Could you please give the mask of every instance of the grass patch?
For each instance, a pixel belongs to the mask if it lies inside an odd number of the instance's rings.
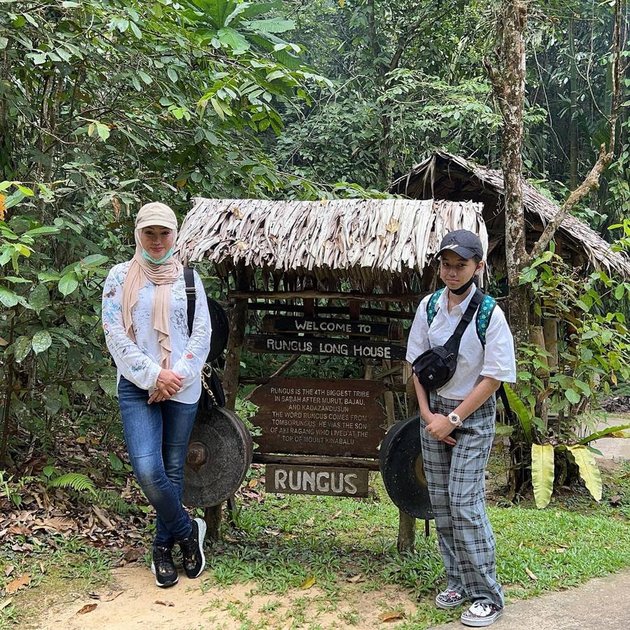
[[[373,475],[371,497],[363,499],[292,495],[264,495],[239,509],[236,527],[224,526],[224,540],[207,552],[208,568],[198,584],[204,590],[244,583],[246,594],[240,601],[221,600],[209,603],[208,614],[222,609],[242,630],[285,626],[288,619],[294,628],[363,627],[366,603],[370,603],[371,617],[401,612],[395,627],[417,630],[458,618],[458,612],[437,610],[432,600],[444,584],[444,574],[433,525],[430,536],[425,539],[423,522],[418,524],[415,553],[401,555],[397,552],[398,512],[386,496],[379,475]],[[585,490],[560,491],[546,510],[539,510],[526,501],[517,506],[490,502],[489,513],[497,540],[497,564],[508,602],[580,584],[590,579],[630,566],[630,462],[604,473],[605,495],[600,505],[594,502]],[[47,544],[20,538],[17,547],[36,544],[27,555],[6,545],[0,548],[0,592],[16,576],[28,573],[33,577],[29,588],[10,596],[12,603],[0,610],[0,629],[28,622],[52,600],[58,602],[73,593],[90,591],[108,581],[115,554],[90,547],[83,541],[51,536]],[[261,596],[265,603],[255,611],[250,604],[253,596]],[[12,566],[11,576],[5,577],[6,570]]]
[[[55,535],[50,537],[48,546],[44,546],[36,537],[30,542],[18,535],[13,545],[6,544],[0,547],[0,630],[25,624],[39,616],[49,603],[62,601],[66,598],[71,601],[77,592],[84,593],[111,582],[112,553],[96,548],[75,537],[69,538]],[[13,593],[9,593],[10,585],[20,578],[26,582],[25,587]],[[24,545],[29,552],[24,553]]]

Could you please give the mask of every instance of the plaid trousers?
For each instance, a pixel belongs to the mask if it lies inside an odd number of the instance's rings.
[[[503,591],[496,578],[495,539],[485,508],[485,471],[495,432],[496,399],[493,395],[458,428],[451,434],[458,442],[452,447],[428,435],[421,424],[421,441],[425,472],[438,535],[440,549],[446,571],[449,589],[454,589],[475,601],[480,600],[500,607],[504,605]],[[456,408],[461,401],[446,399],[430,392],[430,407],[433,412],[447,415]]]

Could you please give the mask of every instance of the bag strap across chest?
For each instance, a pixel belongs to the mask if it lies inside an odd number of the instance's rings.
[[[477,289],[471,299],[455,330],[443,346],[457,357],[459,352],[459,348],[462,336],[464,332],[474,315],[483,298],[483,293],[478,289]]]
[[[476,329],[479,340],[483,347],[485,347],[486,339],[486,334],[492,313],[496,305],[496,301],[491,295],[482,295],[483,297],[479,306],[476,317]],[[427,306],[427,322],[430,327],[439,309],[438,302],[444,291],[444,287],[434,292],[430,297]],[[481,293],[478,288],[477,291]]]

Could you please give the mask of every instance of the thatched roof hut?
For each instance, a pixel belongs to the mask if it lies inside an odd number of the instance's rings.
[[[444,199],[452,201],[472,200],[483,204],[483,217],[488,230],[491,252],[496,249],[498,255],[490,257],[493,263],[498,266],[504,258],[504,185],[502,172],[475,164],[458,156],[442,151],[436,151],[432,156],[417,165],[406,175],[396,180],[390,188],[390,192],[416,199]],[[569,214],[563,221],[556,235],[557,252],[579,267],[587,263],[626,278],[630,278],[630,259],[625,255],[612,251],[609,244],[587,225]],[[523,201],[526,214],[528,249],[538,238],[544,227],[558,212],[558,207],[534,188],[531,184],[524,182],[523,191]]]
[[[181,227],[177,246],[183,261],[211,260],[219,276],[226,280],[238,268],[260,269],[263,286],[289,290],[310,289],[326,291],[356,291],[364,293],[408,294],[420,290],[422,271],[429,263],[445,233],[453,229],[466,228],[479,233],[486,247],[488,242],[480,204],[468,201],[403,200],[391,199],[308,201],[236,200],[196,198]],[[250,273],[251,283],[257,281]]]

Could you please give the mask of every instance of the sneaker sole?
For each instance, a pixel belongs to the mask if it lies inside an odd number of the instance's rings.
[[[155,583],[158,587],[163,588],[167,588],[173,586],[177,584],[179,580],[179,576],[177,576],[175,580],[172,582],[164,583],[160,583],[158,580],[156,572],[154,563],[152,561],[151,567],[151,571],[155,577]]]
[[[197,574],[192,576],[188,576],[189,578],[194,579],[198,577],[203,571],[205,567],[205,556],[203,550],[203,546],[207,529],[207,526],[204,520],[200,518],[193,519],[197,522],[198,528],[198,543],[202,561],[200,570]]]

